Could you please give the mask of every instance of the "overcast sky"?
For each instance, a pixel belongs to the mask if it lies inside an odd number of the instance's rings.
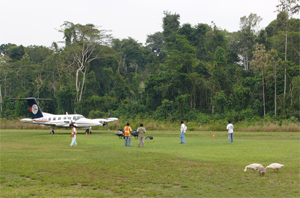
[[[57,31],[63,23],[67,21],[84,25],[90,23],[101,27],[99,29],[110,30],[114,38],[122,39],[131,37],[139,42],[144,44],[148,35],[152,34],[158,31],[162,31],[162,20],[164,16],[163,12],[166,11],[180,15],[180,24],[189,23],[194,26],[199,23],[203,23],[211,25],[212,20],[220,29],[225,29],[231,32],[239,30],[240,17],[249,16],[250,13],[254,13],[263,18],[260,24],[260,28],[264,28],[272,21],[276,19],[277,14],[275,10],[280,1],[276,0],[0,0],[0,45],[10,43],[27,46],[30,45],[42,45],[47,47],[51,46],[52,42],[63,41],[63,34]],[[293,18],[299,18],[298,14]]]

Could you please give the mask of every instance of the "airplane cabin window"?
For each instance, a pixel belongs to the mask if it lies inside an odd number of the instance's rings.
[[[65,120],[66,120],[66,117],[62,118]]]
[[[48,120],[51,121],[51,117],[49,117]]]
[[[53,117],[53,120],[56,120],[56,117]]]
[[[59,117],[58,120],[61,120],[61,117]]]
[[[73,120],[77,120],[75,115],[74,117],[73,115]]]
[[[69,120],[71,120],[71,117],[68,117]]]

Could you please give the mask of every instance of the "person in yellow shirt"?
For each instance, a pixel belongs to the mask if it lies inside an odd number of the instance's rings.
[[[128,125],[124,127],[125,142],[125,146],[127,147],[127,146],[131,147],[131,136],[132,130],[129,123],[126,124]]]

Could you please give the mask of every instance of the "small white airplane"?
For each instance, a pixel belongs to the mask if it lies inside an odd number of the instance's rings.
[[[30,98],[11,98],[14,100],[26,100],[28,101],[29,109],[31,113],[32,119],[28,118],[21,119],[20,121],[23,122],[37,124],[51,127],[50,132],[50,134],[54,134],[54,128],[69,128],[72,123],[76,128],[86,129],[86,133],[91,133],[91,127],[96,126],[102,126],[107,125],[108,127],[108,123],[114,121],[118,120],[118,118],[113,118],[101,119],[103,118],[95,119],[90,119],[86,118],[82,115],[78,114],[71,114],[65,113],[67,114],[56,115],[48,113],[42,112],[36,100],[36,98],[32,97],[28,97]]]

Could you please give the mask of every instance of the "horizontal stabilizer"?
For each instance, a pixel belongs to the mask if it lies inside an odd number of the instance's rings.
[[[28,123],[32,123],[33,121],[33,120],[29,118],[25,118],[20,120],[22,122]]]

